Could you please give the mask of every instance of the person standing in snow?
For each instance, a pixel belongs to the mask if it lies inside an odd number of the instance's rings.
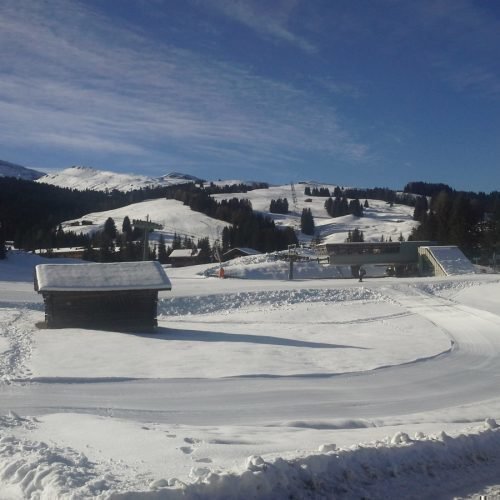
[[[363,280],[364,275],[365,277],[366,272],[364,268],[360,268],[359,271],[359,282],[362,282]]]

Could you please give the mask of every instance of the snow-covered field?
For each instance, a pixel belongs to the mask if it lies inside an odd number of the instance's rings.
[[[318,235],[327,243],[337,243],[345,241],[348,232],[357,228],[364,233],[365,241],[379,241],[382,237],[387,240],[397,241],[401,234],[407,238],[416,224],[412,219],[414,209],[408,206],[395,204],[391,207],[388,203],[378,200],[368,200],[370,206],[364,209],[364,216],[360,218],[350,215],[335,218],[331,218],[323,207],[327,197],[308,196],[304,194],[304,188],[327,187],[332,193],[336,185],[313,183],[309,182],[294,185],[297,202],[296,208],[294,205],[291,185],[272,186],[267,189],[258,189],[243,193],[214,195],[214,198],[219,200],[234,197],[247,199],[251,201],[253,209],[273,218],[278,225],[300,228],[300,218],[303,208],[311,209]],[[285,215],[279,214],[273,214],[269,212],[271,199],[286,198],[289,204],[290,213]],[[310,237],[301,234],[302,241],[309,241]],[[361,204],[366,200],[360,199]]]
[[[500,278],[495,274],[436,279],[371,278],[362,283],[347,279],[307,279],[307,268],[296,282],[272,278],[280,261],[254,262],[253,279],[206,279],[203,266],[169,270],[173,290],[160,293],[158,334],[131,334],[77,329],[39,330],[34,325],[43,319],[43,301],[33,290],[33,266],[41,258],[11,251],[8,261],[0,261],[0,499],[33,498],[141,498],[145,499],[200,498],[450,498],[499,493],[500,433],[494,419],[500,419],[498,380],[500,368]],[[233,272],[244,275],[245,258],[233,263]]]

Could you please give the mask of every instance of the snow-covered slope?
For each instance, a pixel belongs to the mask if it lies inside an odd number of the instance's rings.
[[[195,177],[175,172],[156,178],[141,175],[129,174],[124,174],[108,171],[98,170],[90,167],[82,166],[74,166],[63,170],[46,175],[37,181],[41,183],[51,184],[56,186],[81,190],[96,190],[100,191],[111,190],[128,191],[142,188],[160,186],[167,186],[200,180]]]
[[[368,199],[369,207],[364,209],[364,217],[356,217],[351,215],[335,218],[331,218],[323,207],[327,197],[309,196],[304,194],[305,187],[328,187],[331,193],[336,186],[329,184],[319,184],[311,182],[295,184],[297,203],[294,207],[291,185],[272,186],[267,189],[257,189],[246,193],[220,194],[213,196],[218,200],[236,197],[250,200],[254,209],[272,217],[277,225],[290,226],[300,229],[300,218],[303,208],[311,209],[318,235],[323,242],[330,243],[344,242],[348,232],[356,228],[364,232],[365,241],[379,241],[383,237],[385,241],[390,238],[395,242],[401,233],[406,239],[417,222],[413,221],[413,208],[408,206],[396,204],[392,206],[383,201]],[[285,215],[279,214],[273,214],[269,212],[271,199],[286,198],[289,204],[290,213]],[[306,242],[312,238],[301,235],[302,241]],[[359,202],[364,203],[364,198]]]
[[[162,225],[164,230],[156,231],[150,236],[150,241],[158,240],[162,233],[166,245],[171,245],[173,237],[175,233],[181,237],[190,236],[195,242],[199,239],[208,237],[212,244],[227,223],[222,221],[211,218],[201,213],[193,211],[180,201],[161,199],[150,200],[107,211],[87,214],[78,219],[67,221],[62,225],[64,230],[87,234],[102,230],[106,219],[110,216],[115,222],[117,229],[121,230],[124,217],[128,216],[130,220],[137,219],[146,220],[146,216],[151,221]],[[81,220],[91,221],[93,225],[81,225]]]
[[[0,160],[0,177],[14,177],[19,179],[30,180],[36,180],[46,175],[41,172],[18,165],[4,161]]]

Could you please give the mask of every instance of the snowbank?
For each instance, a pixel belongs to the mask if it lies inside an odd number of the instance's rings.
[[[317,451],[292,459],[277,458],[269,459],[259,456],[250,456],[240,471],[219,474],[212,472],[209,464],[194,465],[191,471],[191,483],[186,483],[174,478],[160,478],[152,481],[147,489],[138,489],[122,484],[118,486],[111,464],[97,464],[70,448],[62,448],[39,442],[0,436],[0,477],[4,490],[13,493],[12,498],[54,498],[63,499],[88,497],[113,500],[141,499],[145,500],[254,499],[284,500],[290,498],[313,499],[339,498],[346,499],[371,498],[437,498],[451,491],[470,487],[474,480],[491,480],[497,472],[500,458],[500,431],[494,419],[487,419],[482,426],[451,436],[443,432],[435,435],[416,434],[413,438],[402,432],[381,440],[339,449],[331,442],[320,445]]]

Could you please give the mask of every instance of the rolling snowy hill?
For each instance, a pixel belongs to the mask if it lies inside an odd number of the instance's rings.
[[[277,226],[290,226],[296,229],[300,241],[306,245],[312,238],[300,233],[300,215],[303,208],[311,208],[320,239],[326,242],[343,242],[347,236],[348,231],[357,228],[363,231],[366,241],[379,241],[381,237],[395,241],[402,235],[407,238],[416,224],[412,219],[413,207],[396,204],[392,206],[380,200],[369,200],[369,208],[365,209],[363,217],[347,216],[332,218],[328,215],[324,207],[325,197],[307,197],[302,193],[297,193],[297,207],[291,207],[291,212],[287,215],[270,213],[269,208],[272,199],[285,198],[292,200],[290,185],[271,187],[267,189],[258,189],[244,193],[218,194],[213,197],[218,200],[236,197],[250,200],[254,209],[274,219]],[[166,245],[170,245],[174,235],[189,236],[195,240],[208,237],[211,243],[220,237],[220,233],[227,223],[190,210],[190,208],[175,200],[157,199],[134,204],[112,210],[87,214],[78,219],[66,221],[62,226],[64,230],[87,234],[102,230],[107,218],[111,216],[120,230],[125,215],[131,219],[149,219],[164,226],[163,231],[154,231],[151,237],[152,243],[163,233]],[[92,221],[92,225],[81,225],[81,220]]]
[[[162,198],[138,203],[112,210],[87,214],[80,218],[62,223],[63,230],[86,234],[90,234],[103,229],[105,221],[109,217],[113,218],[118,229],[121,230],[124,217],[128,216],[130,220],[137,219],[145,220],[146,218],[163,226],[163,230],[154,232],[150,238],[151,243],[158,239],[162,233],[166,246],[171,245],[175,233],[180,237],[188,236],[196,242],[199,239],[208,237],[211,244],[217,239],[219,233],[227,223],[207,216],[198,212],[193,211],[181,202]],[[83,220],[91,221],[93,225],[73,225]]]
[[[36,180],[46,175],[41,172],[18,165],[4,161],[0,160],[0,177],[14,177],[19,179],[30,180]]]
[[[357,217],[350,215],[334,218],[330,217],[326,211],[324,204],[327,197],[313,196],[308,196],[304,194],[305,187],[327,187],[332,193],[336,186],[331,184],[321,184],[314,182],[303,182],[295,186],[297,205],[293,205],[292,188],[290,184],[279,186],[272,186],[267,189],[256,189],[246,193],[220,194],[214,195],[215,199],[220,200],[234,197],[248,199],[252,204],[253,209],[273,218],[278,226],[290,226],[299,230],[301,213],[304,208],[310,208],[314,218],[317,234],[323,242],[332,243],[344,242],[348,232],[356,228],[364,232],[365,241],[379,241],[383,237],[385,241],[390,238],[396,242],[401,233],[406,240],[417,223],[413,219],[413,207],[397,204],[391,205],[383,201],[368,199],[369,207],[364,209],[364,217]],[[269,213],[271,199],[286,198],[289,203],[290,213],[285,215]],[[303,243],[309,242],[312,238],[302,234],[299,238]]]

